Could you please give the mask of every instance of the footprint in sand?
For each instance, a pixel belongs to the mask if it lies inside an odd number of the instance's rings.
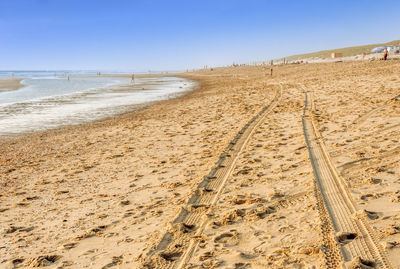
[[[336,238],[338,242],[339,243],[343,245],[350,243],[353,240],[359,236],[355,233],[347,232],[339,232],[336,234]]]
[[[251,265],[248,263],[235,263],[235,269],[244,269],[251,268]]]
[[[347,262],[349,263],[345,265],[347,269],[348,268],[374,268],[376,267],[376,263],[374,261],[366,260],[365,260],[360,257],[357,257],[352,260],[353,261]]]
[[[364,210],[365,215],[370,219],[373,220],[377,219],[381,216],[378,215],[381,215],[377,212],[370,211],[366,210]]]
[[[241,258],[246,259],[253,259],[257,257],[259,255],[253,254],[255,253],[244,252],[240,252],[239,255]]]
[[[231,230],[230,232],[224,233],[218,236],[214,239],[214,242],[217,243],[222,244],[227,247],[230,246],[234,246],[238,244],[239,242],[239,233],[235,230]]]
[[[55,262],[61,258],[61,256],[57,255],[42,255],[35,258],[29,259],[25,264],[30,267],[37,267],[50,266],[54,264]]]
[[[75,243],[66,243],[68,244],[64,244],[63,247],[64,249],[68,250],[76,247],[77,244]]]
[[[385,249],[391,249],[396,248],[400,246],[400,243],[396,241],[389,241],[391,242],[386,242],[383,244]]]

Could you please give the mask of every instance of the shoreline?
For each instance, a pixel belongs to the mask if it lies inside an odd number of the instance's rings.
[[[22,78],[0,78],[0,92],[4,92],[17,90],[23,87],[25,87],[25,85],[20,82],[24,79]]]
[[[142,112],[147,109],[155,105],[161,105],[164,103],[173,102],[188,97],[194,93],[202,87],[202,81],[195,77],[190,75],[184,74],[172,74],[169,76],[174,77],[188,79],[193,81],[197,84],[193,88],[182,93],[179,93],[177,97],[156,101],[150,101],[145,103],[133,105],[130,106],[131,108],[125,112],[97,120],[87,122],[83,123],[66,125],[53,128],[46,130],[41,130],[30,132],[25,132],[14,135],[4,137],[0,137],[0,145],[4,144],[13,143],[20,140],[30,139],[45,136],[59,135],[66,132],[70,132],[76,129],[80,131],[87,128],[100,128],[104,126],[112,124],[120,120],[125,120],[128,118],[134,117],[137,113]],[[150,77],[165,77],[167,76],[153,75]],[[117,86],[123,86],[126,84],[121,84]],[[112,90],[118,91],[118,88]],[[120,77],[126,77],[125,75]]]
[[[25,85],[21,83],[22,81],[26,79],[27,78],[0,78],[0,93],[3,92],[14,91],[29,85]],[[70,76],[70,78],[103,78],[101,77],[108,78],[129,78],[132,76],[128,74],[124,74],[116,75],[111,74],[109,75],[102,75],[96,76],[98,75],[84,76]],[[135,78],[145,78],[164,77],[173,77],[175,73],[167,74],[168,73],[164,74],[141,74],[135,75]]]
[[[89,121],[84,123],[70,124],[63,125],[53,128],[42,130],[22,132],[22,133],[0,136],[0,143],[10,140],[17,139],[22,139],[37,135],[44,135],[48,133],[58,133],[70,130],[72,128],[78,127],[85,128],[89,128],[96,124],[101,125],[111,121],[116,121],[120,118],[128,117],[155,104],[184,97],[197,89],[201,87],[201,83],[197,81],[186,78],[182,75],[178,74],[172,74],[169,76],[159,75],[150,77],[173,77],[185,79],[194,82],[194,86],[184,92],[178,93],[173,93],[171,99],[170,94],[167,99],[156,101],[149,101],[139,104],[134,104],[127,106],[127,110],[124,112],[116,114],[112,116],[107,116],[101,119]],[[123,91],[138,91],[142,89],[136,89],[137,87],[141,88],[143,86],[136,84],[116,84],[118,85],[109,86],[112,90],[116,92]],[[143,84],[144,87],[148,84]]]

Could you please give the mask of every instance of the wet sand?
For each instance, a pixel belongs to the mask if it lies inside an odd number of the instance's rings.
[[[159,77],[150,79],[140,79],[133,83],[126,79],[117,81],[121,84],[116,84],[102,87],[102,79],[94,79],[92,86],[100,88],[78,91],[79,84],[87,88],[90,82],[74,78],[72,83],[66,80],[48,81],[26,80],[30,87],[20,90],[14,98],[11,91],[11,98],[1,99],[0,103],[9,102],[0,107],[0,125],[5,127],[0,129],[0,139],[8,137],[18,136],[22,133],[41,131],[57,128],[64,126],[83,124],[108,118],[135,111],[158,101],[170,99],[183,95],[197,87],[197,83],[193,81],[174,77]],[[52,91],[54,95],[49,98],[48,91]],[[71,90],[76,92],[64,93]],[[28,92],[24,91],[30,88]]]
[[[380,265],[384,255],[394,268],[400,266],[399,188],[400,162],[399,152],[400,118],[399,63],[378,61],[307,64],[274,66],[274,77],[269,77],[269,67],[250,67],[220,68],[186,73],[181,76],[200,81],[201,87],[183,97],[157,103],[138,112],[94,123],[48,131],[0,141],[0,268],[47,266],[51,268],[164,268],[171,265],[180,268],[322,268],[330,264],[365,264],[372,258]],[[342,223],[346,216],[339,218],[329,213],[334,211],[325,192],[319,188],[318,181],[326,182],[326,174],[314,174],[321,160],[311,160],[310,154],[317,145],[307,137],[309,129],[304,129],[308,121],[313,123],[332,164],[335,178],[344,182],[342,188],[349,192],[354,209],[351,219],[360,219],[370,230],[372,244],[382,256],[348,257],[341,252],[360,239],[340,236],[347,231],[339,230],[332,222]],[[313,96],[313,108],[308,108],[304,92]],[[372,247],[368,245],[363,253],[368,253]]]
[[[9,78],[0,78],[0,92],[5,91],[16,90],[22,87],[24,87],[24,85],[20,83],[23,79]]]

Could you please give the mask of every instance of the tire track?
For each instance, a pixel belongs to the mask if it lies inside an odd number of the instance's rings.
[[[169,229],[163,237],[157,246],[152,249],[143,260],[143,268],[183,268],[195,250],[202,237],[202,233],[208,222],[208,217],[211,213],[213,207],[217,202],[220,195],[232,173],[240,154],[243,150],[259,125],[263,122],[265,118],[280,100],[282,92],[282,84],[276,91],[274,99],[257,114],[240,130],[221,155],[215,166],[198,186],[186,205],[181,210]]]
[[[357,160],[345,163],[337,167],[339,168],[342,175],[344,171],[353,168],[357,166],[365,165],[365,163],[369,164],[373,163],[377,163],[380,162],[386,158],[390,158],[389,157],[398,155],[400,152],[400,146],[398,146],[380,155],[379,155],[367,158],[364,158]]]
[[[356,268],[392,268],[382,247],[378,245],[374,233],[366,221],[365,215],[358,212],[352,199],[346,184],[340,176],[332,163],[326,150],[322,137],[314,123],[313,117],[314,105],[311,92],[305,91],[305,105],[303,113],[303,130],[309,152],[310,160],[314,171],[315,181],[315,193],[321,220],[321,229],[327,268],[342,268],[342,266]]]
[[[359,127],[372,116],[377,113],[381,110],[383,110],[387,105],[395,103],[399,101],[400,97],[400,95],[397,95],[387,100],[382,104],[378,107],[371,110],[360,116],[351,123],[351,125],[346,128],[351,130],[355,129],[357,127]]]

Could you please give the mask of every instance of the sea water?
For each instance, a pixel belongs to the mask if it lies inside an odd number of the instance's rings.
[[[22,81],[25,86],[15,91],[0,92],[0,137],[12,136],[23,133],[49,129],[67,125],[74,125],[97,120],[131,111],[134,105],[163,100],[175,97],[193,88],[194,82],[180,78],[172,77],[142,78],[136,78],[133,85],[130,78],[96,77],[72,77],[68,78],[63,76],[59,77],[49,74],[33,76]]]

